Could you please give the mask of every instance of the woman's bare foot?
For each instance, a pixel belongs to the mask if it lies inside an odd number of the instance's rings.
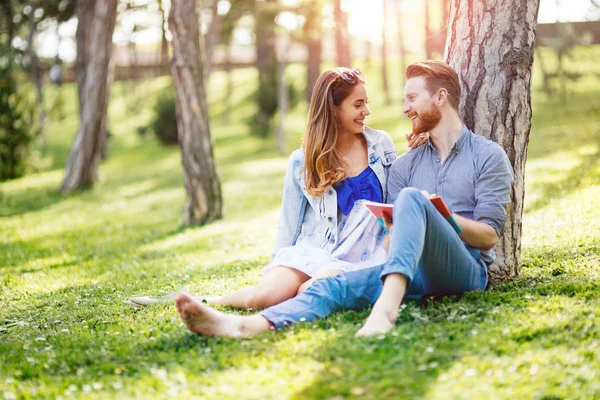
[[[247,316],[242,316],[226,314],[213,309],[195,300],[187,294],[180,294],[175,301],[177,310],[189,330],[199,335],[212,336],[241,337],[246,337],[255,335],[267,331],[271,329],[271,324],[263,317],[259,315]]]

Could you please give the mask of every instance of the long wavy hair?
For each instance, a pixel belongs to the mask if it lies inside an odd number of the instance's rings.
[[[305,155],[305,161],[304,170],[306,187],[308,194],[319,197],[328,186],[336,184],[345,178],[345,172],[341,152],[336,149],[336,145],[338,137],[338,122],[336,114],[336,109],[348,96],[356,84],[367,82],[357,68],[352,69],[343,67],[338,67],[326,71],[319,77],[313,89],[309,109],[307,129],[302,140],[302,144]]]

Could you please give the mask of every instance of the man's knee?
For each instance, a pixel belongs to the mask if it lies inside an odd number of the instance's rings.
[[[399,194],[394,203],[394,207],[400,207],[408,202],[413,203],[413,202],[422,203],[426,200],[425,198],[419,189],[412,187],[408,187],[401,190]]]

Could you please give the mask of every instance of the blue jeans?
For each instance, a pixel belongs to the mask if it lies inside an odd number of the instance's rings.
[[[381,292],[385,276],[394,273],[399,273],[407,277],[409,282],[405,296],[406,300],[417,299],[424,295],[436,295],[460,293],[485,289],[488,280],[487,267],[481,259],[479,250],[465,245],[449,223],[437,210],[417,189],[407,188],[401,191],[394,205],[394,227],[390,245],[388,261],[384,264],[369,268],[340,274],[316,280],[306,291],[289,300],[264,310],[260,314],[268,320],[278,329],[299,321],[309,321],[327,316],[336,311],[350,309],[363,309],[373,304],[378,298]]]

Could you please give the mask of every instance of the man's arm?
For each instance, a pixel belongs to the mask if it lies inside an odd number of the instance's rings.
[[[458,224],[464,231],[458,235],[471,247],[488,250],[492,249],[496,244],[499,239],[499,237],[494,228],[484,222],[474,221],[456,214],[452,214]]]

